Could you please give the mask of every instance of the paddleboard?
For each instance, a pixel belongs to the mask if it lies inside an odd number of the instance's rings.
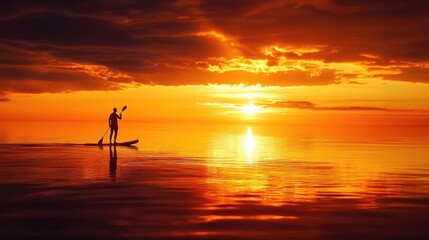
[[[130,146],[134,144],[136,144],[140,141],[136,139],[136,140],[129,141],[125,142],[118,142],[115,144],[111,144],[113,145],[120,146]],[[92,146],[100,146],[96,143],[86,143],[83,145]],[[109,143],[103,143],[102,146],[107,146],[112,145]]]

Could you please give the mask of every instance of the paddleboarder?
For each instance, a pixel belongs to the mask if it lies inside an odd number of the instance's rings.
[[[119,114],[119,115],[115,112],[117,112],[117,108],[113,108],[113,113],[111,113],[109,117],[110,135],[110,144],[112,144],[112,136],[114,132],[114,142],[116,145],[116,141],[118,132],[118,119],[121,120],[122,118],[122,113]]]

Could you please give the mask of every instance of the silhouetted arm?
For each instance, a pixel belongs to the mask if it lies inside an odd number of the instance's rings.
[[[122,118],[122,114],[119,114],[118,118],[121,120]]]
[[[111,117],[109,115],[108,124],[109,122],[109,127],[111,127]]]

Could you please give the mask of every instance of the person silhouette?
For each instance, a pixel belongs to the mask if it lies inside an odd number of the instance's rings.
[[[116,141],[118,132],[118,119],[121,120],[122,118],[122,114],[117,115],[117,109],[115,108],[113,108],[113,113],[111,113],[109,117],[110,135],[110,144],[112,144],[112,136],[114,132],[114,142],[116,145]]]

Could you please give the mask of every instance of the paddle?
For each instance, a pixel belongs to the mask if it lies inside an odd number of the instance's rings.
[[[105,135],[108,131],[110,128],[110,126],[109,126],[105,133],[104,133],[102,137],[98,142],[97,144],[100,145],[102,145],[103,140]],[[123,113],[122,112],[126,110],[127,108],[126,104],[122,109],[119,115]]]

